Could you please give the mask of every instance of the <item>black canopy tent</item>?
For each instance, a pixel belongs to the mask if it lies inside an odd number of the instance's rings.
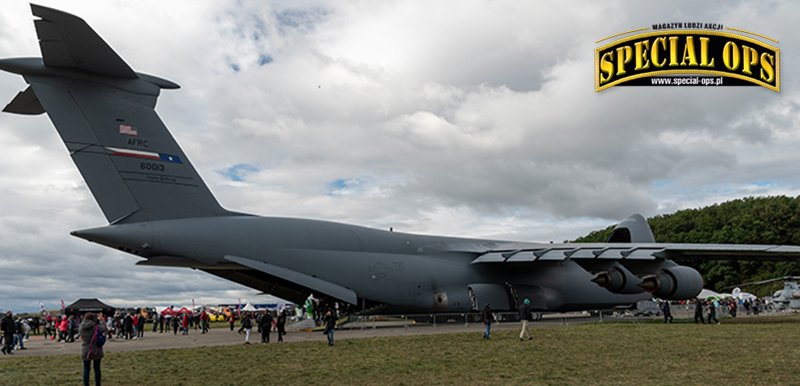
[[[113,315],[115,308],[104,303],[95,298],[87,299],[81,298],[66,307],[64,312],[68,315],[83,314],[89,312],[95,312],[99,313],[101,312],[106,315]]]

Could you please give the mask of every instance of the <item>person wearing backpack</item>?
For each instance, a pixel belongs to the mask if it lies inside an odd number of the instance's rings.
[[[251,333],[253,324],[249,313],[245,313],[245,315],[243,319],[242,320],[242,326],[239,331],[241,333],[243,330],[245,333],[245,344],[250,344],[249,340]]]
[[[81,356],[83,363],[83,382],[84,386],[89,386],[90,370],[90,365],[94,368],[95,378],[95,386],[101,386],[101,360],[104,354],[103,350],[103,346],[105,342],[105,335],[108,331],[102,315],[98,318],[97,314],[89,312],[84,317],[79,329],[81,340]]]

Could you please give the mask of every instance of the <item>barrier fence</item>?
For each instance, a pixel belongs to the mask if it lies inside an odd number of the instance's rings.
[[[480,312],[464,313],[411,314],[403,315],[374,315],[350,316],[342,322],[340,328],[349,329],[365,329],[383,327],[402,327],[406,328],[448,326],[482,324]],[[631,310],[617,311],[603,310],[563,313],[534,313],[530,324],[559,325],[586,323],[600,323],[605,320],[612,321],[626,321],[631,322],[663,320],[663,316],[660,309],[646,312]],[[692,303],[671,305],[671,313],[674,319],[693,319],[695,307]],[[495,312],[494,315],[498,323],[519,323],[519,317],[518,312]],[[717,310],[717,318],[730,316],[729,309],[719,306]],[[703,308],[703,318],[707,317],[707,308]],[[745,315],[744,310],[740,308],[738,314]]]
[[[410,328],[426,326],[430,327],[459,325],[466,326],[473,324],[482,324],[481,315],[478,311],[469,313],[449,313],[394,315],[381,315],[349,316],[340,328],[361,329],[384,327],[401,327]],[[571,324],[576,323],[599,322],[611,315],[610,311],[598,312],[554,313],[534,313],[531,323],[540,324]],[[504,323],[519,322],[518,312],[496,312],[494,315],[498,323]]]

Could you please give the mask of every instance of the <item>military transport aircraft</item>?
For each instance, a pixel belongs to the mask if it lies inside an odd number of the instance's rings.
[[[42,58],[0,59],[1,70],[22,75],[29,86],[4,107],[6,112],[22,114],[48,114],[109,223],[97,228],[75,231],[72,235],[141,257],[140,265],[191,267],[299,303],[311,292],[366,309],[384,312],[466,312],[490,303],[495,310],[512,310],[527,297],[535,310],[559,311],[606,308],[651,298],[682,299],[695,297],[704,286],[698,271],[671,261],[676,257],[720,259],[739,258],[800,259],[800,247],[771,245],[656,244],[645,218],[635,214],[618,225],[608,243],[545,244],[417,235],[309,219],[262,217],[229,211],[221,207],[154,110],[160,90],[180,87],[171,81],[134,71],[87,23],[74,15],[32,4]]]

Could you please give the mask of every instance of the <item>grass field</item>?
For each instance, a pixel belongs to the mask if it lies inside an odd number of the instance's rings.
[[[687,323],[605,323],[532,329],[534,341],[520,342],[514,330],[494,331],[491,341],[482,341],[481,332],[405,337],[391,337],[338,341],[335,347],[329,347],[322,341],[278,344],[110,353],[103,359],[103,380],[106,385],[236,385],[283,384],[495,384],[674,384],[689,385],[712,384],[739,385],[765,384],[776,385],[800,384],[800,317],[725,320],[722,325],[698,325]],[[7,357],[0,359],[0,385],[60,385],[79,384],[81,379],[81,362],[76,356],[50,357]]]

